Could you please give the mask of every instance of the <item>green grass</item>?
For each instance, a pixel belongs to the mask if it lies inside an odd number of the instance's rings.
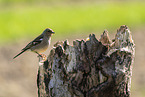
[[[0,12],[0,39],[1,39],[0,43],[6,43],[7,41],[18,40],[23,37],[31,37],[36,36],[42,32],[46,27],[50,27],[51,28],[56,32],[56,36],[61,37],[66,37],[70,35],[84,32],[84,33],[101,30],[108,29],[108,30],[113,29],[113,30],[119,28],[119,26],[123,25],[127,25],[132,28],[140,26],[145,24],[145,3],[131,3],[127,2],[129,3],[102,3],[96,4],[98,3],[91,4],[93,3],[85,4],[76,4],[74,3],[70,5],[64,4],[48,5],[50,4],[44,4],[26,5],[28,4],[23,5],[23,4],[16,6],[5,7],[1,7]]]

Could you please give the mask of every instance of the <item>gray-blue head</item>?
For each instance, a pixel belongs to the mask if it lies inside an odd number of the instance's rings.
[[[52,29],[48,28],[46,28],[43,32],[43,34],[50,35],[55,33]]]

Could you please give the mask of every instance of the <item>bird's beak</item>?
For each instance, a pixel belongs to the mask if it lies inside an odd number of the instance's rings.
[[[55,32],[50,32],[53,34],[55,34]]]

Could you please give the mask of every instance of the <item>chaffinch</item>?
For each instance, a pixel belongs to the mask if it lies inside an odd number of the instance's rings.
[[[51,35],[55,33],[56,32],[52,32],[54,31],[48,28],[46,28],[43,32],[42,34],[37,37],[24,48],[22,49],[20,53],[16,55],[13,59],[14,59],[23,53],[28,50],[32,50],[31,51],[36,53],[40,56],[42,57],[43,56],[39,53],[41,53],[47,50],[47,49],[50,44],[51,39]]]

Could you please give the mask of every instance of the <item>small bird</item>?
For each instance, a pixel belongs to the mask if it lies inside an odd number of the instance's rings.
[[[43,32],[42,34],[37,37],[31,42],[27,45],[26,46],[26,47],[22,49],[20,53],[16,55],[13,59],[14,59],[23,53],[28,50],[32,50],[31,51],[36,53],[41,57],[43,56],[39,53],[41,53],[47,50],[47,49],[50,44],[51,39],[51,35],[55,33],[52,29],[46,28]]]

